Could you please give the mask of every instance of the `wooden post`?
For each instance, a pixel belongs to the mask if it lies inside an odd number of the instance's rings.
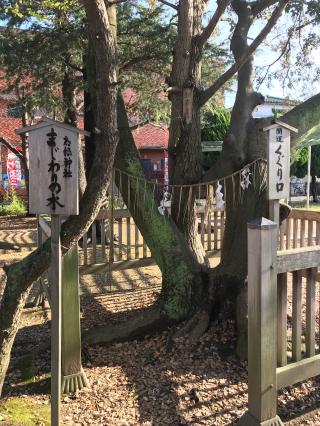
[[[277,353],[276,337],[277,327],[277,294],[276,273],[277,233],[277,224],[267,219],[261,218],[248,224],[248,347],[248,377],[249,385],[248,390],[249,398],[248,411],[240,420],[238,425],[245,426],[275,426],[283,424],[277,414],[277,385],[276,381]]]
[[[311,178],[310,180],[311,168],[311,145],[309,145],[308,148],[308,157],[307,174],[307,209],[311,208],[310,207],[310,184]]]
[[[29,153],[30,164],[29,171],[29,212],[36,214],[51,214],[51,259],[49,276],[51,301],[51,425],[56,426],[60,425],[61,367],[61,338],[62,322],[61,290],[62,270],[60,232],[61,225],[60,216],[79,215],[78,162],[80,134],[90,135],[89,133],[64,123],[47,118],[43,118],[40,122],[31,126],[27,126],[16,130],[17,135],[28,133]]]
[[[88,381],[85,373],[83,370],[81,362],[81,341],[80,318],[79,283],[79,271],[78,246],[74,245],[63,257],[62,262],[62,383],[61,387],[62,393],[73,393],[85,387],[89,387]]]
[[[279,211],[280,205],[279,200],[269,200],[269,219],[277,224],[278,227],[279,225]]]
[[[51,426],[60,426],[60,412],[61,390],[61,253],[60,230],[60,215],[51,215],[51,257],[50,272],[51,294]]]

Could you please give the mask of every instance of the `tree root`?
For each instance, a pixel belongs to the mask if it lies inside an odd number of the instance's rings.
[[[117,324],[100,327],[95,327],[83,333],[82,342],[88,345],[101,344],[110,344],[116,341],[122,341],[131,340],[143,337],[148,333],[152,334],[158,331],[164,331],[171,325],[177,324],[175,322],[162,314],[159,309],[153,308],[138,316],[118,324]]]

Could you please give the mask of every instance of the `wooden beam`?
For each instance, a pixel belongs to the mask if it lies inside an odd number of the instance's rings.
[[[288,251],[279,251],[277,255],[277,273],[292,272],[294,271],[317,267],[320,265],[320,246],[313,246],[309,247],[287,250]]]
[[[283,388],[319,375],[320,371],[320,355],[317,355],[310,358],[304,359],[298,362],[292,363],[286,366],[281,367],[277,368],[277,390]]]
[[[314,211],[298,209],[292,209],[289,215],[289,218],[292,219],[299,219],[311,221],[315,221],[320,222],[320,211]]]

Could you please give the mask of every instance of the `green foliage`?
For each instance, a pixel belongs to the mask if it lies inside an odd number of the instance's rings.
[[[0,216],[13,215],[23,215],[27,214],[27,209],[24,202],[22,198],[17,195],[13,190],[9,190],[6,194],[2,203],[0,203]]]
[[[212,102],[209,102],[206,106],[203,114],[202,123],[202,129],[201,136],[202,140],[211,141],[220,141],[224,140],[229,128],[231,120],[231,112],[225,108],[219,107]]]
[[[223,141],[226,136],[229,129],[230,124],[231,120],[231,112],[225,108],[219,107],[212,101],[206,105],[202,118],[201,141]],[[203,154],[202,165],[205,171],[211,168],[218,158],[220,153],[218,152],[207,152]]]
[[[297,150],[292,154],[293,160],[291,164],[290,172],[291,176],[295,176],[299,178],[304,178],[307,174],[308,152],[308,148],[305,147]],[[311,176],[320,176],[320,145],[316,145],[311,147]]]
[[[59,2],[49,1],[28,1],[20,2],[0,0],[0,16],[7,21],[7,27],[0,32],[0,67],[5,73],[6,84],[8,93],[14,93],[17,97],[22,113],[27,112],[31,119],[35,110],[42,110],[47,114],[54,113],[63,116],[66,108],[61,97],[61,83],[67,70],[74,70],[82,65],[82,53],[86,42],[83,37],[84,29],[84,15],[78,3],[74,1]],[[81,87],[82,81],[78,79],[77,84]]]

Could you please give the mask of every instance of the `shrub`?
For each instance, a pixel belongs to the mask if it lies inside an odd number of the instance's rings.
[[[0,216],[11,215],[24,215],[27,213],[27,209],[24,200],[15,193],[14,190],[9,190],[5,195],[3,200],[0,204]]]

